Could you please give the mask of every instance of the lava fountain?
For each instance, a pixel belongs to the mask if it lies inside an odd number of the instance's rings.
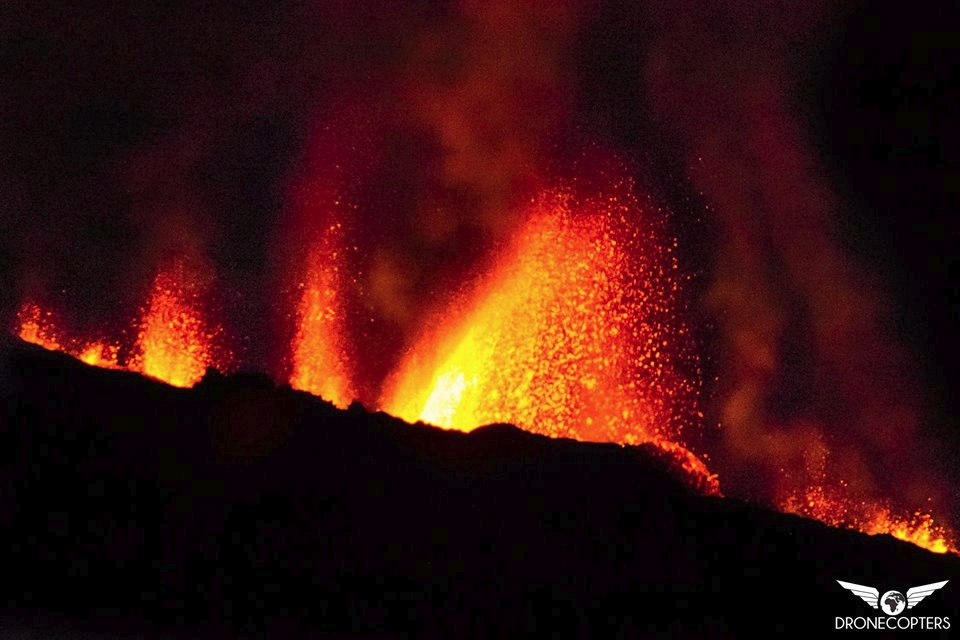
[[[343,305],[341,296],[345,288],[341,271],[342,253],[340,241],[342,226],[338,223],[332,223],[319,242],[309,250],[304,278],[299,285],[299,301],[296,314],[296,330],[292,346],[292,372],[289,380],[291,387],[318,395],[344,409],[355,397],[351,384],[350,365],[345,356],[343,333]]]
[[[208,325],[202,313],[199,295],[190,285],[182,268],[178,268],[173,271],[160,272],[155,278],[151,295],[142,311],[135,353],[129,368],[179,387],[190,387],[201,380],[207,368],[215,365],[214,344],[219,330]]]
[[[152,291],[140,313],[136,341],[125,360],[121,358],[122,345],[105,340],[89,340],[73,337],[63,326],[53,312],[33,303],[24,303],[18,315],[19,338],[50,350],[65,352],[89,365],[105,368],[123,368],[149,376],[178,387],[191,387],[202,378],[208,367],[227,369],[230,357],[226,351],[217,347],[220,329],[205,319],[201,297],[181,266],[159,272],[154,281]]]
[[[833,527],[853,529],[871,535],[886,534],[936,553],[960,553],[956,546],[954,532],[939,523],[930,512],[918,509],[908,514],[899,513],[886,504],[874,500],[856,499],[850,496],[843,482],[839,486],[813,485],[803,491],[799,491],[779,501],[779,506],[783,511],[818,520]]]
[[[56,327],[56,321],[52,312],[48,310],[42,310],[38,305],[31,303],[25,303],[21,307],[18,317],[19,330],[18,334],[21,339],[49,350],[58,351],[62,350],[61,344],[62,338]]]
[[[19,330],[18,334],[21,339],[49,350],[67,353],[89,365],[104,368],[118,368],[118,345],[99,340],[91,342],[70,337],[63,329],[60,322],[52,311],[43,309],[35,303],[25,303],[21,307],[18,317]]]
[[[695,346],[690,330],[680,318],[679,291],[683,278],[662,226],[662,211],[641,206],[625,181],[609,194],[580,200],[569,189],[545,193],[530,205],[526,223],[515,240],[473,292],[460,294],[454,304],[408,353],[388,382],[380,404],[385,410],[406,419],[467,431],[488,423],[507,422],[544,435],[627,444],[653,443],[680,463],[698,486],[717,493],[717,483],[702,461],[680,444],[683,428],[702,417],[697,410],[699,386]]]

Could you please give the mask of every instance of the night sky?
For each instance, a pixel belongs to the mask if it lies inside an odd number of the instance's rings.
[[[109,3],[95,0],[66,6],[44,1],[0,9],[0,276],[0,309],[9,325],[23,299],[38,299],[67,314],[79,332],[120,325],[142,301],[155,269],[170,256],[189,255],[202,273],[215,274],[217,299],[244,366],[275,371],[285,335],[276,320],[304,234],[303,212],[290,202],[291,187],[314,175],[338,185],[354,205],[351,225],[359,292],[353,313],[365,317],[370,379],[385,374],[421,318],[511,234],[517,204],[544,180],[569,174],[586,149],[606,149],[631,167],[643,188],[671,209],[686,268],[695,274],[696,317],[703,325],[707,393],[719,397],[711,417],[721,419],[730,377],[763,380],[767,417],[789,427],[808,413],[841,423],[857,412],[838,406],[919,388],[919,430],[936,436],[947,453],[938,464],[953,468],[960,349],[951,338],[960,326],[958,104],[956,18],[932,3],[911,3],[909,13],[869,3],[695,3],[547,2],[518,10],[506,2],[418,3],[285,2]],[[807,348],[824,306],[848,304],[843,291],[867,291],[884,316],[847,346],[857,354],[838,364],[823,343]],[[782,363],[771,376],[755,374],[730,335],[767,313],[787,320],[770,340],[782,346]],[[806,278],[803,265],[825,242],[842,257],[843,284],[831,298],[833,272]],[[863,368],[899,369],[908,382],[864,384]],[[764,288],[756,308],[731,302],[739,285]],[[822,218],[824,227],[794,243],[794,231]],[[743,251],[728,249],[737,229],[753,239]],[[875,426],[868,421],[839,437],[859,438]],[[887,436],[877,435],[877,460],[890,448]],[[835,383],[835,397],[818,390]]]

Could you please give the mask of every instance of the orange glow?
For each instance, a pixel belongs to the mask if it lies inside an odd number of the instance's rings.
[[[350,375],[351,369],[345,355],[343,331],[344,321],[341,293],[344,289],[340,267],[339,238],[343,228],[338,224],[332,224],[322,240],[310,253],[304,281],[300,283],[300,297],[297,310],[297,326],[292,347],[292,371],[289,382],[292,387],[321,397],[344,409],[354,398]]]
[[[43,311],[36,304],[24,304],[18,315],[18,320],[20,327],[18,334],[22,340],[48,349],[57,351],[62,350],[52,311]]]
[[[177,387],[190,387],[201,380],[207,368],[214,365],[213,343],[217,332],[209,327],[201,314],[198,296],[189,290],[183,273],[162,272],[156,277],[150,297],[142,312],[134,357],[129,368]]]
[[[76,356],[80,360],[89,365],[104,368],[116,368],[118,365],[118,347],[100,342],[95,342],[82,349]]]
[[[409,421],[423,421],[447,428],[468,431],[485,424],[507,422],[547,436],[632,444],[653,443],[684,467],[695,484],[715,494],[718,484],[703,462],[678,443],[687,412],[696,409],[698,385],[681,374],[676,365],[689,354],[686,330],[676,316],[675,302],[679,277],[676,265],[649,212],[625,195],[576,204],[568,194],[548,194],[533,204],[528,221],[515,242],[471,296],[458,300],[434,332],[423,337],[404,359],[380,399],[383,409]],[[628,220],[652,218],[636,227]]]
[[[548,436],[633,445],[653,445],[684,474],[689,486],[706,494],[720,495],[718,479],[684,443],[684,428],[700,427],[698,365],[689,327],[683,324],[679,293],[683,280],[655,211],[643,208],[630,194],[583,200],[556,191],[539,197],[528,209],[525,223],[484,276],[460,293],[411,348],[385,384],[378,406],[397,417],[464,431],[500,421]],[[352,382],[353,365],[345,349],[344,297],[348,280],[343,270],[341,226],[333,223],[312,250],[299,291],[290,384],[344,407],[354,398]],[[183,269],[161,271],[141,312],[135,342],[124,367],[184,388],[200,380],[209,366],[224,366],[215,347],[219,331],[204,318],[200,294]],[[852,497],[845,484],[825,482],[822,468],[829,451],[815,435],[797,439],[796,431],[790,444],[808,452],[808,465],[822,473],[810,486],[777,501],[779,510],[871,535],[886,534],[936,553],[959,553],[955,532],[921,509],[901,515],[887,502]],[[120,368],[120,348],[116,343],[77,339],[64,329],[53,312],[27,302],[18,312],[19,338],[51,350],[61,351],[95,367]]]
[[[936,553],[959,553],[953,532],[946,527],[936,524],[929,513],[917,511],[908,516],[898,516],[888,507],[865,501],[856,501],[844,498],[841,492],[828,490],[822,487],[812,487],[801,494],[785,500],[781,506],[784,511],[815,519],[833,527],[853,529],[871,535],[886,534]]]
[[[88,364],[104,368],[116,368],[118,349],[116,345],[110,345],[104,342],[96,342],[88,343],[78,340],[69,339],[58,325],[54,315],[50,310],[43,311],[37,304],[23,304],[18,315],[19,325],[19,337],[25,341],[51,350],[64,352]]]
[[[133,357],[122,367],[119,360],[120,346],[106,341],[90,341],[70,337],[58,326],[53,312],[41,310],[36,304],[24,304],[18,316],[20,338],[51,350],[61,351],[89,365],[104,368],[124,368],[151,376],[174,386],[189,387],[200,380],[209,366],[224,366],[224,362],[215,360],[213,347],[218,331],[210,329],[199,311],[199,302],[196,295],[188,293],[182,270],[178,270],[176,277],[173,271],[162,273],[155,279],[153,291],[142,313]]]

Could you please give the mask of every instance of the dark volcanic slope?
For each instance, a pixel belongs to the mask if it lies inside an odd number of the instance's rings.
[[[0,438],[0,551],[4,573],[0,635],[57,629],[86,637],[253,635],[295,636],[302,632],[410,632],[457,637],[504,637],[529,632],[630,637],[656,631],[707,637],[794,629],[819,634],[832,630],[835,616],[871,615],[874,611],[836,584],[837,579],[896,590],[957,577],[960,560],[928,553],[890,538],[873,538],[721,499],[694,496],[648,449],[552,440],[505,426],[490,426],[466,435],[406,423],[356,407],[344,413],[327,403],[258,378],[209,375],[195,390],[178,390],[126,372],[91,369],[68,357],[7,340],[0,361],[0,397],[4,406]],[[927,616],[952,615],[960,602],[960,585],[951,583],[910,612]]]

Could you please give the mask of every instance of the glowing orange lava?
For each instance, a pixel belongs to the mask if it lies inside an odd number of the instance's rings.
[[[83,348],[79,353],[75,354],[78,359],[89,365],[104,368],[116,368],[118,365],[118,346],[108,344],[101,342],[95,342]]]
[[[171,272],[161,272],[155,279],[151,295],[142,312],[134,357],[129,368],[178,387],[190,387],[201,380],[207,368],[214,365],[213,343],[218,332],[207,325],[200,311],[200,305],[197,294],[190,291],[183,281],[183,274],[176,275]]]
[[[409,421],[423,421],[447,428],[470,430],[487,423],[508,422],[547,436],[630,444],[655,443],[683,466],[698,485],[713,493],[719,488],[703,462],[678,443],[682,428],[697,406],[698,383],[684,376],[678,365],[692,354],[688,331],[677,318],[676,297],[680,276],[668,242],[660,235],[652,211],[644,210],[627,194],[574,203],[572,196],[553,192],[533,204],[528,222],[513,246],[469,299],[461,299],[436,330],[426,336],[408,354],[381,397],[382,408]],[[634,224],[635,218],[647,216],[646,224]]]
[[[189,387],[200,380],[208,367],[225,365],[224,357],[214,358],[214,342],[219,331],[210,327],[202,317],[198,295],[189,292],[184,284],[182,270],[176,269],[156,276],[152,293],[141,314],[137,339],[132,358],[123,366],[119,362],[120,346],[103,340],[91,341],[72,337],[59,326],[53,313],[31,303],[24,304],[18,315],[20,338],[48,349],[66,353],[89,365],[105,368],[124,368],[150,376],[174,386]]]
[[[632,445],[653,444],[684,471],[690,486],[708,494],[719,494],[718,478],[684,445],[683,428],[700,426],[697,349],[682,318],[679,291],[684,282],[657,212],[642,206],[623,188],[614,196],[581,200],[565,192],[548,192],[531,204],[525,224],[479,284],[457,296],[453,304],[416,342],[386,382],[379,407],[410,422],[421,421],[464,432],[486,424],[506,422],[543,435]],[[344,407],[353,400],[352,367],[344,342],[344,292],[348,290],[343,267],[340,224],[332,224],[310,253],[300,287],[291,357],[291,386],[313,393]],[[137,337],[125,367],[177,386],[193,386],[209,367],[225,364],[215,347],[219,330],[205,320],[199,293],[181,268],[159,273],[139,319]],[[888,503],[852,498],[843,483],[820,482],[776,502],[780,510],[872,535],[886,534],[936,553],[959,553],[955,533],[921,510],[900,516]],[[116,343],[76,339],[61,327],[55,314],[29,302],[18,313],[19,335],[25,341],[68,354],[97,367],[118,368],[121,349]]]
[[[104,342],[86,342],[68,337],[58,324],[54,314],[48,310],[42,310],[37,304],[27,303],[22,306],[18,315],[19,327],[18,336],[25,341],[51,350],[64,352],[88,364],[104,368],[117,368],[118,349],[116,345],[110,345]]]
[[[297,326],[292,348],[292,372],[289,380],[291,387],[318,395],[343,409],[355,398],[350,377],[351,368],[345,354],[343,331],[344,323],[341,294],[344,290],[340,268],[341,256],[339,238],[343,228],[338,224],[332,224],[322,240],[310,253],[304,281],[300,283],[300,298],[297,310]]]
[[[20,327],[18,334],[22,340],[48,349],[57,351],[61,350],[61,340],[58,336],[59,333],[55,326],[55,322],[52,312],[41,310],[39,306],[27,303],[23,305],[18,315],[18,320]]]
[[[917,511],[907,516],[896,515],[889,507],[872,502],[851,500],[845,497],[842,490],[831,490],[818,486],[807,489],[802,495],[792,496],[780,505],[785,512],[815,519],[833,527],[853,529],[870,535],[886,534],[936,553],[958,553],[954,534],[946,527],[936,524],[933,517],[928,513]]]

